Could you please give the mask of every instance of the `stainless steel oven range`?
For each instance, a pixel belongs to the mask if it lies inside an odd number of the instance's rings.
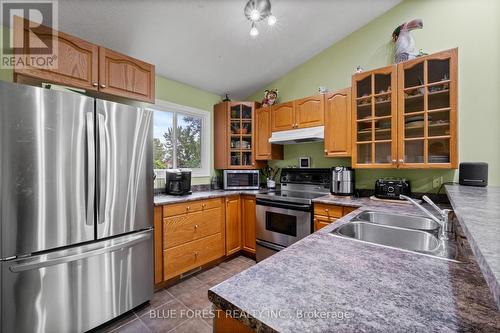
[[[296,168],[282,169],[281,178],[281,189],[277,191],[270,191],[256,195],[256,255],[257,263],[312,233],[312,199],[326,195],[330,192],[331,174],[330,169]]]

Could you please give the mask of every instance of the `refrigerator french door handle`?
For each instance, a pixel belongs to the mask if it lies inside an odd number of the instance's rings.
[[[106,181],[106,172],[105,168],[106,162],[106,155],[105,151],[106,147],[105,139],[104,116],[103,114],[98,113],[98,118],[97,120],[99,136],[99,196],[98,219],[98,224],[103,224],[105,221],[105,205]]]
[[[14,273],[43,268],[55,265],[79,260],[127,248],[151,238],[151,231],[146,231],[146,232],[126,238],[126,239],[116,244],[76,254],[43,260],[34,259],[34,261],[10,266],[9,270]]]
[[[87,191],[87,198],[86,221],[86,225],[93,225],[94,221],[94,216],[95,192],[95,146],[94,123],[94,118],[92,112],[88,112],[86,115],[87,143],[87,154],[88,158],[87,173],[87,182],[88,186]]]

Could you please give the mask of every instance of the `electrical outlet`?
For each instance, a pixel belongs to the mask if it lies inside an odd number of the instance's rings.
[[[433,188],[437,188],[440,187],[443,182],[443,177],[441,176],[437,177],[434,177],[433,180]]]

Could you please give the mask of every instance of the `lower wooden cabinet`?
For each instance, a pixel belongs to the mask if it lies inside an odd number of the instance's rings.
[[[222,197],[214,199],[199,200],[155,207],[155,216],[154,220],[155,232],[155,285],[215,260],[225,256],[225,232],[224,201]]]
[[[338,219],[359,208],[357,207],[353,207],[334,205],[318,203],[314,203],[314,216],[313,220],[314,224],[314,232],[334,222]]]
[[[227,312],[217,308],[215,309],[213,332],[216,333],[250,333],[254,332],[254,331],[239,321],[231,317]]]
[[[321,216],[314,216],[314,231],[316,231],[336,221],[336,219],[329,219],[325,217]]]
[[[222,207],[219,207],[206,210],[164,218],[163,237],[163,243],[165,248],[170,248],[214,234],[222,232],[222,223],[216,223],[216,221],[221,221],[223,217]]]
[[[224,238],[222,233],[217,233],[182,245],[165,250],[163,254],[164,266],[164,279],[166,280],[177,276],[183,273],[216,259],[221,258],[224,254]]]
[[[155,285],[161,283],[163,280],[163,256],[162,227],[162,206],[155,206],[154,209],[154,270],[154,279]]]
[[[238,195],[227,197],[192,201],[163,205],[154,208],[154,223],[155,233],[154,237],[155,273],[155,285],[161,287],[162,283],[211,262],[236,253],[242,250],[249,254],[255,254],[256,245],[255,236],[255,226],[256,218],[255,214],[256,204],[255,197],[251,195]]]
[[[256,236],[255,232],[256,214],[256,200],[254,196],[242,196],[241,200],[242,212],[242,232],[243,250],[255,254],[256,248]]]
[[[241,250],[242,246],[242,236],[241,215],[240,200],[240,196],[226,197],[226,214],[225,218],[226,222],[226,255],[230,255],[237,252]]]

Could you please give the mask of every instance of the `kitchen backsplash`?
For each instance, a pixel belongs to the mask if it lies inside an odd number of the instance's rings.
[[[443,182],[453,182],[456,170],[430,170],[376,169],[357,169],[355,173],[356,181],[356,188],[361,189],[373,189],[377,178],[392,177],[405,178],[411,182],[412,191],[425,193],[436,192]],[[298,166],[298,158],[304,156],[311,157],[311,167],[322,168],[329,168],[335,166],[351,166],[351,158],[324,158],[324,150],[322,141],[316,143],[310,143],[289,145],[285,145],[284,152],[284,160],[270,162],[270,166],[277,166],[281,168],[292,166]]]

